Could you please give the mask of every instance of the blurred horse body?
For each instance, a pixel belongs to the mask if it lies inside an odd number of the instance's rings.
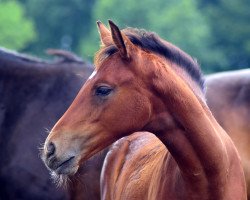
[[[52,200],[73,198],[75,193],[57,189],[53,183],[46,169],[40,160],[38,147],[41,147],[42,143],[46,137],[46,128],[50,128],[64,112],[71,102],[79,89],[83,83],[92,71],[92,67],[68,53],[62,52],[50,52],[59,56],[63,59],[52,62],[37,59],[0,49],[0,183],[1,187],[0,192],[0,199],[33,199],[54,199]],[[100,172],[99,166],[91,166],[87,164],[82,168],[86,173],[80,176],[91,178],[91,174],[87,173],[97,168]],[[83,180],[78,185],[83,192],[87,187]],[[93,190],[86,190],[85,194],[93,193]],[[98,194],[93,195],[98,197]]]
[[[207,91],[206,96],[208,105],[217,120],[220,124],[227,132],[234,142],[239,152],[242,162],[246,179],[248,195],[248,199],[250,199],[250,69],[243,69],[245,70],[240,70],[213,74],[206,77]]]

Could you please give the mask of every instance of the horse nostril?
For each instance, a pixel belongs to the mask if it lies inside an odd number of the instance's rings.
[[[51,157],[55,152],[56,149],[54,143],[50,142],[47,146],[47,158]]]

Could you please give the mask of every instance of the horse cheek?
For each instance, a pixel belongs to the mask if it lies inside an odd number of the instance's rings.
[[[129,134],[138,131],[142,130],[142,129],[148,121],[150,117],[150,105],[147,99],[138,95],[139,96],[135,96],[132,98],[127,98],[127,102],[120,102],[116,104],[118,105],[113,105],[113,116],[111,113],[110,119],[113,125],[112,126],[113,131],[117,132],[121,134]]]

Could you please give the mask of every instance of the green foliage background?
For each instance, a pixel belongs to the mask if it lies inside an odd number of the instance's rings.
[[[16,49],[21,49],[26,47],[30,42],[35,41],[36,37],[36,33],[34,28],[34,24],[32,20],[24,16],[24,10],[21,4],[17,2],[12,1],[6,2],[8,1],[2,2],[0,0],[0,46],[3,46],[7,48]]]
[[[175,44],[197,59],[205,72],[212,72],[243,68],[250,66],[250,0],[146,0],[142,1],[126,0],[70,0],[48,0],[36,1],[32,0],[6,1],[0,0],[0,46],[10,48],[40,56],[44,56],[43,52],[48,48],[60,48],[73,51],[90,60],[93,58],[94,53],[99,47],[99,40],[95,23],[98,19],[107,24],[107,19],[111,19],[118,24],[120,28],[131,27],[143,28],[157,33],[163,38]]]

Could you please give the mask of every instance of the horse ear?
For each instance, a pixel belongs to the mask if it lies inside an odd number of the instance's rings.
[[[129,58],[130,50],[131,49],[133,44],[132,43],[127,36],[122,33],[121,32],[117,25],[115,25],[111,20],[107,20],[109,21],[109,23],[111,31],[111,35],[114,43],[118,49],[122,58],[128,59]]]
[[[111,35],[110,31],[102,22],[98,21],[97,22],[96,21],[97,25],[101,41],[102,45],[107,46],[111,45],[112,43]]]

